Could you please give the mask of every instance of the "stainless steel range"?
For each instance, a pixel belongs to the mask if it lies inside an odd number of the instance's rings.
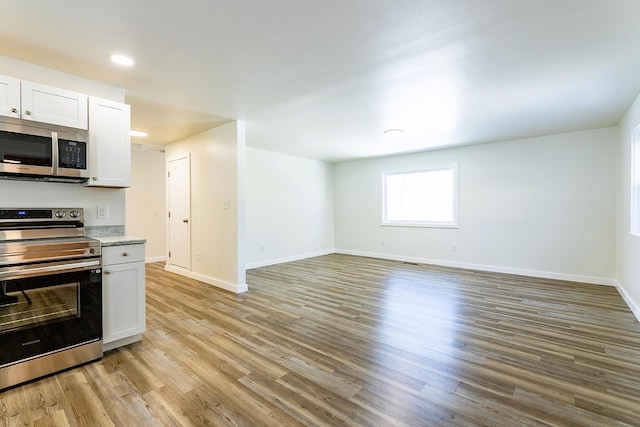
[[[102,304],[101,251],[99,242],[84,236],[84,214],[81,208],[27,209],[0,209],[0,389],[8,387],[102,357]]]

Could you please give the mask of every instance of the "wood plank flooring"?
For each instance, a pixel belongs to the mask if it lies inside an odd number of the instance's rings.
[[[248,271],[249,292],[238,296],[164,271],[162,263],[147,265],[147,331],[142,342],[108,352],[102,360],[0,392],[0,425],[17,426],[344,426],[601,426],[640,425],[640,326],[614,288],[339,255],[330,255]]]

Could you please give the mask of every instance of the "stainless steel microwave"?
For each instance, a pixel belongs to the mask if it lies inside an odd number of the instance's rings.
[[[0,117],[0,178],[11,179],[82,183],[87,181],[89,177],[88,162],[88,132],[84,130],[35,122],[9,117]]]

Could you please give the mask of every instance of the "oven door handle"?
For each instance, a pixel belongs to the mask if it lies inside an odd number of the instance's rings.
[[[0,268],[0,279],[1,281],[55,274],[67,273],[90,270],[100,268],[101,264],[100,259],[93,259],[91,260],[65,261],[43,264],[13,266]]]

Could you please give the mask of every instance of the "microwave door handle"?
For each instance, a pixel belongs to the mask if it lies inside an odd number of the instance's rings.
[[[58,135],[59,134],[55,131],[51,131],[52,147],[52,159],[53,167],[52,171],[54,176],[57,176],[58,174],[59,152]]]

